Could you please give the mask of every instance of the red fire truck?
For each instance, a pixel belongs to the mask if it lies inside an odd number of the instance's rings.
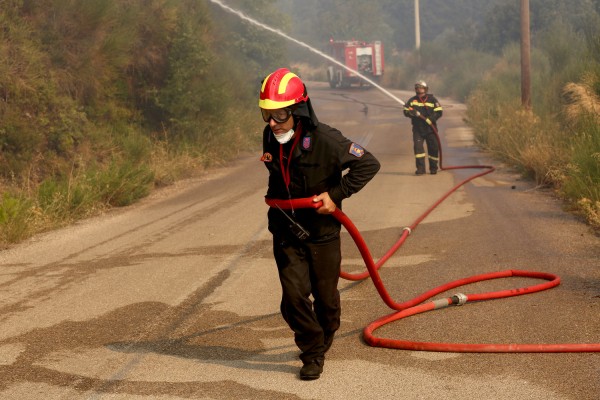
[[[368,42],[352,40],[346,41],[329,39],[328,52],[331,57],[356,72],[351,72],[337,64],[332,63],[328,66],[327,77],[331,88],[342,87],[348,87],[353,84],[364,85],[368,85],[368,82],[358,76],[359,73],[377,84],[383,74],[384,68],[384,54],[382,42],[378,41]]]

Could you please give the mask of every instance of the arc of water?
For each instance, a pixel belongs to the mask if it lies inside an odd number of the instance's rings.
[[[357,71],[347,66],[324,53],[309,45],[286,34],[277,29],[273,28],[254,19],[235,9],[234,9],[218,0],[209,0],[213,3],[219,6],[225,10],[236,15],[242,19],[262,28],[285,38],[307,49],[351,72],[357,75],[362,79],[366,81],[394,100],[403,105],[405,104],[403,101],[370,79],[362,75]]]

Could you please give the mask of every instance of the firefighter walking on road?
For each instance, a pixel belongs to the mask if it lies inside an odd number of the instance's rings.
[[[337,207],[341,208],[342,201],[362,189],[379,170],[380,164],[374,156],[360,145],[344,137],[340,131],[318,121],[303,83],[298,76],[283,67],[264,78],[260,92],[259,106],[266,125],[263,132],[263,161],[269,173],[266,199],[285,200],[312,197],[314,202],[323,202],[319,208],[289,209],[271,207],[268,212],[268,227],[273,236],[273,251],[282,288],[281,314],[293,332],[303,365],[299,377],[304,380],[318,379],[323,371],[325,354],[332,344],[335,333],[340,326],[341,304],[337,286],[341,267],[340,222],[331,215]]]
[[[422,80],[415,83],[415,91],[416,95],[410,98],[406,103],[403,110],[405,116],[411,118],[413,136],[414,150],[416,161],[416,175],[424,175],[426,171],[425,157],[429,157],[429,169],[431,174],[436,174],[438,170],[439,152],[439,145],[436,134],[437,126],[436,121],[442,117],[443,110],[438,100],[433,95],[428,93],[428,84]],[[427,146],[427,152],[426,154],[424,146],[425,142]]]

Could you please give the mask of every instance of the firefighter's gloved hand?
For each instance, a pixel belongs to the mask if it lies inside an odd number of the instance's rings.
[[[420,112],[416,110],[412,109],[410,109],[409,112],[410,115],[414,117],[418,117],[420,116]]]
[[[425,122],[429,125],[433,125],[431,124],[433,123],[430,118],[426,118]]]

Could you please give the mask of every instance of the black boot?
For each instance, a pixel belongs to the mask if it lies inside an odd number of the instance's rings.
[[[425,164],[425,160],[422,158],[416,158],[416,168],[417,168],[415,172],[416,175],[424,175],[426,172]]]
[[[438,169],[438,165],[437,161],[431,160],[430,160],[429,164],[430,174],[434,175],[437,173]]]
[[[321,372],[322,374],[324,361],[319,359],[313,359],[315,360],[308,361],[304,364],[300,371],[300,378],[303,380],[312,380],[319,379]]]

